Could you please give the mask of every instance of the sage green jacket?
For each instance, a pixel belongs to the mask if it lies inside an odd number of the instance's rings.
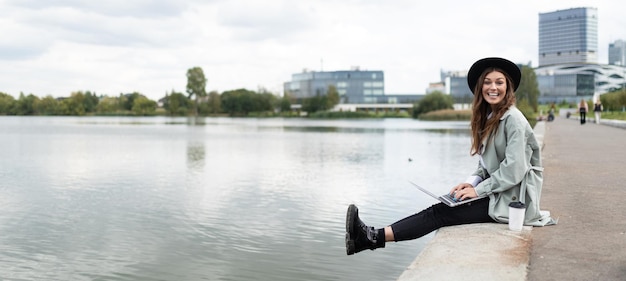
[[[490,199],[489,214],[497,222],[508,223],[509,203],[519,201],[526,204],[525,225],[542,226],[557,223],[550,216],[549,212],[540,210],[540,201],[543,178],[543,168],[541,162],[540,148],[533,131],[525,117],[516,107],[512,106],[501,118],[497,132],[483,141],[482,162],[473,174],[483,179],[475,188],[478,195],[488,194]]]

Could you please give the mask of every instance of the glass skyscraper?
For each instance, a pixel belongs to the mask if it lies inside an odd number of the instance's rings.
[[[597,63],[598,37],[598,25],[597,8],[583,7],[585,8],[574,8],[539,14],[539,27],[538,66],[542,66],[567,63]]]
[[[626,42],[622,40],[617,40],[613,43],[609,44],[609,50],[608,48],[609,53],[608,56],[609,62],[608,60],[609,65],[617,65],[626,66]]]

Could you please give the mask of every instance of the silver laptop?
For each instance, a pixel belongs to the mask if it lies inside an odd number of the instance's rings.
[[[426,189],[422,187],[411,181],[408,181],[414,186],[421,191],[427,194],[445,204],[451,207],[454,207],[480,199],[487,197],[487,195],[484,195],[473,198],[467,199],[461,201],[455,198],[451,195],[447,193],[443,195],[439,196],[438,196]]]

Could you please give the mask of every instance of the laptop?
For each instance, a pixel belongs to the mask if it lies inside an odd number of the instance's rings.
[[[448,193],[444,194],[445,195],[438,196],[426,189],[422,187],[411,181],[408,181],[412,184],[418,189],[445,204],[451,207],[454,207],[467,203],[480,199],[487,197],[487,195],[484,195],[473,198],[467,199],[460,201]]]

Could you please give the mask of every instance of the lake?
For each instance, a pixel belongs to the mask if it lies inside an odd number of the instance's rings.
[[[0,277],[4,280],[395,280],[420,252],[433,234],[417,240],[387,244],[386,248],[347,256],[345,252],[345,212],[350,203],[356,204],[364,221],[377,227],[383,227],[435,203],[408,183],[412,180],[443,193],[468,177],[477,165],[477,158],[469,156],[469,122],[430,122],[407,119],[356,120],[319,120],[299,119],[124,117],[4,117],[0,119],[0,248]]]

